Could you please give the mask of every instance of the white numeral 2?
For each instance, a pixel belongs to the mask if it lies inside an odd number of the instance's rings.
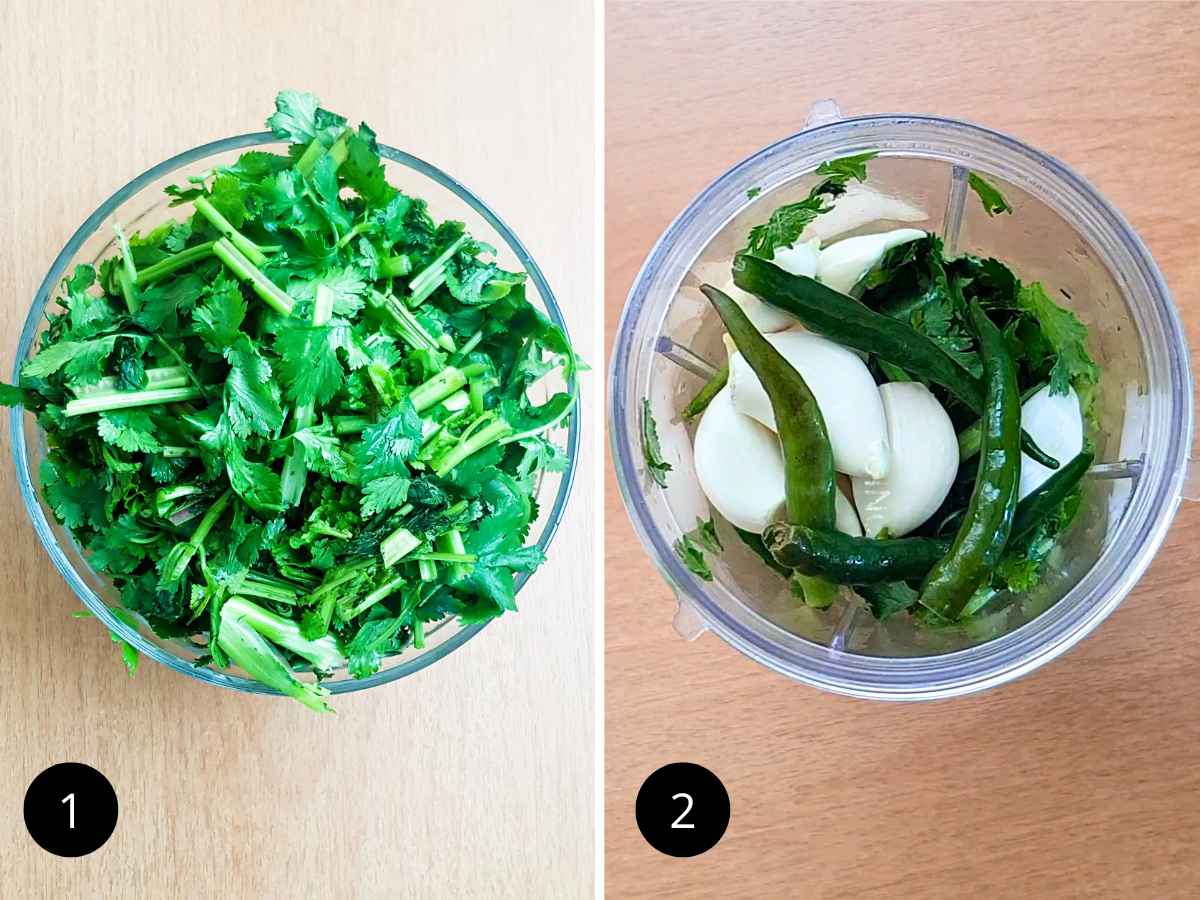
[[[673,829],[694,829],[695,825],[691,823],[683,823],[684,817],[691,811],[693,804],[693,799],[688,793],[677,793],[670,799],[675,800],[682,798],[686,800],[686,806],[684,810],[670,826]]]

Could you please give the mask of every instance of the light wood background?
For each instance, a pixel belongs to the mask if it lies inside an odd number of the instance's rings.
[[[671,631],[672,597],[635,540],[610,472],[606,496],[606,887],[610,897],[835,898],[1200,897],[1200,647],[1196,628],[1200,509],[1185,505],[1155,563],[1134,593],[1100,629],[1062,659],[1015,683],[982,696],[934,704],[897,706],[835,697],[795,684],[756,665],[709,634],[688,645]],[[756,149],[800,129],[812,101],[834,96],[846,113],[925,112],[977,120],[1016,135],[1074,165],[1125,212],[1153,252],[1183,313],[1192,348],[1200,348],[1200,254],[1196,172],[1200,171],[1200,8],[1182,4],[842,4],[615,2],[607,12],[607,326],[610,335],[637,268],[663,227],[715,176]],[[662,857],[644,843],[633,822],[635,791],[652,769],[678,759],[704,764],[724,780],[732,799],[732,822],[721,844],[691,860]]]
[[[594,477],[597,458],[589,451],[550,560],[520,596],[520,615],[506,616],[449,658],[399,683],[336,699],[337,716],[319,717],[290,702],[210,688],[146,661],[132,682],[124,673],[115,648],[95,623],[68,618],[78,605],[29,528],[8,462],[0,466],[0,774],[0,896],[7,898],[467,898],[590,897],[594,878]],[[58,250],[81,221],[123,182],[175,152],[227,135],[260,129],[280,86],[312,90],[331,108],[372,123],[382,139],[435,162],[479,192],[520,233],[556,290],[581,351],[594,363],[594,15],[590,3],[460,3],[316,2],[64,4],[8,0],[0,5],[0,315],[5,335],[0,364],[7,379],[18,332],[35,289]],[[110,843],[89,857],[67,861],[42,852],[25,833],[20,810],[26,785],[44,767],[63,760],[87,761],[108,775],[120,798],[120,820]],[[599,375],[586,385],[584,448],[591,448],[598,423]]]

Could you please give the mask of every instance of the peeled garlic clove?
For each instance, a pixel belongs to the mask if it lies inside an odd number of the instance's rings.
[[[839,236],[875,222],[885,221],[906,222],[923,221],[929,217],[926,211],[900,198],[885,194],[864,184],[852,183],[843,195],[836,199],[831,210],[819,216],[805,227],[804,237],[818,239],[824,244]]]
[[[885,478],[852,478],[852,487],[855,504],[866,534],[874,538],[886,528],[891,536],[899,537],[922,525],[941,505],[953,484],[959,465],[957,436],[950,418],[934,395],[922,384],[915,382],[886,383],[878,388],[886,416],[888,438],[891,451],[891,466]]]
[[[835,497],[835,527],[837,531],[857,538],[863,535],[863,529],[853,505],[839,486],[837,486]]]
[[[702,490],[714,508],[727,520],[738,528],[758,534],[779,517],[785,498],[785,481],[782,451],[777,436],[758,422],[734,409],[730,388],[726,387],[715,396],[705,411],[695,434],[693,453],[697,477]]]
[[[880,478],[888,472],[889,456],[886,418],[878,389],[864,362],[853,352],[821,336],[800,330],[767,335],[768,340],[802,376],[815,397],[825,422],[837,471],[854,476]],[[740,353],[733,353],[729,360],[729,384],[734,406],[738,411],[755,419],[774,431],[776,424],[770,401],[758,378]]]
[[[771,261],[780,268],[796,276],[802,276],[815,277],[817,271],[820,242],[816,238],[803,242],[799,242],[790,247],[776,248]]]
[[[926,232],[911,228],[902,228],[878,234],[861,235],[840,240],[821,250],[818,260],[817,278],[828,287],[843,293],[849,293],[854,286],[883,256],[889,249],[925,237]]]
[[[1060,465],[1065,464],[1082,451],[1084,436],[1083,420],[1078,397],[1072,387],[1063,395],[1052,395],[1048,386],[1036,393],[1023,404],[1021,418],[1022,426],[1040,448],[1059,461]],[[1023,498],[1039,488],[1054,472],[1023,453],[1021,459],[1019,497]]]
[[[756,329],[765,334],[782,331],[797,324],[797,320],[790,315],[768,304],[738,287],[729,278],[720,289],[738,303]]]

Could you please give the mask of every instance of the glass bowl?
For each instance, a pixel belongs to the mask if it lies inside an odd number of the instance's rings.
[[[111,220],[116,218],[127,232],[148,231],[165,220],[187,214],[169,207],[163,188],[214,166],[231,163],[247,148],[285,153],[288,145],[264,131],[231,137],[196,147],[156,165],[118,190],[81,224],[55,259],[37,291],[20,336],[13,379],[17,381],[21,364],[33,353],[48,305],[58,293],[62,279],[77,263],[93,263],[115,252]],[[91,567],[70,533],[53,519],[33,478],[45,454],[45,439],[33,416],[25,416],[20,406],[11,412],[12,449],[20,491],[33,526],[52,561],[84,604],[106,627],[148,657],[179,672],[208,683],[247,692],[277,694],[275,690],[238,674],[236,669],[219,671],[191,664],[206,648],[188,640],[162,640],[140,621],[133,629],[109,609],[120,602],[111,584]],[[567,325],[544,276],[517,236],[481,199],[448,174],[415,156],[381,144],[379,149],[390,180],[411,195],[426,199],[434,219],[460,219],[473,236],[496,247],[496,262],[511,269],[516,267],[528,273],[527,296],[566,334]],[[363,690],[413,674],[449,654],[480,632],[487,623],[464,625],[449,617],[426,628],[426,647],[385,659],[378,673],[358,681],[341,672],[321,683],[335,694]],[[542,477],[538,490],[539,516],[530,529],[538,547],[546,552],[561,520],[575,475],[579,434],[578,415],[573,411],[564,424],[568,465],[564,472]],[[563,387],[553,374],[531,392],[548,394]],[[518,572],[516,586],[519,592],[529,575]],[[567,388],[575,389],[573,376]]]
[[[1130,591],[1160,546],[1186,486],[1192,435],[1193,391],[1185,336],[1161,274],[1129,224],[1087,183],[1061,163],[1010,137],[972,124],[933,117],[885,115],[840,119],[833,103],[819,104],[807,130],[765,148],[719,177],[668,227],[647,258],[630,292],[615,338],[610,379],[610,435],[618,481],[636,531],[679,598],[675,627],[688,639],[710,629],[743,653],[786,676],[835,692],[879,699],[928,699],[975,692],[1017,677],[1065,651],[1100,623]],[[764,221],[775,207],[804,197],[817,180],[813,170],[823,160],[872,150],[881,152],[870,166],[867,187],[902,201],[910,208],[885,227],[874,221],[867,230],[910,225],[942,234],[948,253],[971,252],[1008,261],[1024,281],[1039,280],[1090,327],[1090,350],[1103,371],[1098,400],[1097,464],[1086,479],[1081,514],[1050,561],[1043,585],[1005,610],[953,628],[920,631],[906,614],[879,623],[848,591],[829,610],[815,611],[792,598],[784,580],[767,569],[725,526],[724,552],[712,562],[714,582],[703,582],[684,567],[671,548],[677,538],[711,513],[694,475],[690,429],[679,414],[722,357],[719,322],[698,290],[699,283],[728,279],[730,259],[752,225]],[[661,489],[646,474],[640,438],[643,398],[648,399],[671,471]],[[1015,210],[990,219],[966,186],[969,170],[994,180]]]

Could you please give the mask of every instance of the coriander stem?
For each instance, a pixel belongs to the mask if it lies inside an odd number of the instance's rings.
[[[301,175],[306,177],[310,175],[317,161],[326,154],[327,148],[319,139],[313,138],[295,163],[295,168]]]
[[[188,373],[182,366],[167,366],[146,369],[145,374],[147,379],[146,388],[172,388],[186,386],[189,380]],[[119,390],[119,379],[114,376],[106,376],[94,384],[81,387],[76,392],[76,397],[84,397],[113,392]]]
[[[401,526],[385,538],[380,544],[380,553],[385,567],[389,567],[419,547],[422,541],[414,535],[407,529]]]
[[[460,557],[468,556],[462,534],[459,529],[452,529],[437,537],[435,542],[437,549],[444,553]],[[449,581],[454,582],[460,580],[469,574],[468,567],[462,563],[476,561],[473,559],[469,560],[461,559],[451,565],[449,569]]]
[[[225,616],[223,605],[220,616],[213,621],[220,621],[219,630],[214,629],[217,643],[224,655],[254,679],[298,700],[310,709],[319,712],[332,712],[324,697],[329,691],[317,685],[299,681],[293,674],[281,653],[242,617],[234,615]]]
[[[198,548],[202,546],[205,539],[225,510],[233,493],[232,489],[227,489],[211,506],[198,524],[189,541],[191,545]]]
[[[512,432],[512,427],[502,419],[497,419],[450,449],[435,461],[434,470],[437,477],[443,477],[471,455]]]
[[[368,294],[368,301],[373,307],[386,315],[400,337],[413,348],[431,350],[437,349],[438,343],[425,329],[410,311],[394,298],[373,290]]]
[[[413,562],[433,561],[440,562],[470,564],[477,562],[478,558],[475,554],[444,552],[431,552],[427,553],[415,554],[405,557],[406,561]]]
[[[470,238],[464,233],[447,247],[437,258],[411,280],[409,284],[410,297],[407,304],[411,307],[420,306],[445,280],[445,264]]]
[[[409,556],[409,561],[416,561],[418,565],[418,571],[420,580],[427,583],[435,581],[437,577],[437,565],[431,555]]]
[[[238,594],[242,596],[254,597],[294,606],[299,600],[300,592],[297,588],[280,583],[278,580],[249,574],[243,580],[238,589]]]
[[[228,221],[212,204],[206,197],[201,196],[194,199],[194,206],[214,227],[222,236],[226,240],[238,248],[253,265],[261,266],[267,261],[267,257],[257,245],[234,228]]]
[[[381,277],[384,278],[407,275],[412,270],[412,263],[410,257],[405,254],[401,254],[385,258],[380,262],[379,271]]]
[[[335,168],[339,167],[348,157],[348,145],[347,138],[349,134],[349,129],[345,129],[342,133],[329,149],[329,155],[335,159]]]
[[[354,564],[345,564],[327,572],[324,581],[315,588],[312,593],[312,599],[319,599],[329,594],[342,585],[353,580],[363,572],[375,565],[373,560],[368,559]]]
[[[136,292],[136,289],[126,269],[121,269],[116,274],[116,278],[117,282],[130,313],[135,314],[140,310],[140,302]]]
[[[330,671],[345,664],[345,659],[338,649],[336,640],[331,636],[312,641],[304,638],[297,623],[269,611],[237,595],[227,601],[223,611],[229,619],[234,617],[249,626],[261,636],[307,660],[320,670]]]
[[[346,621],[352,620],[375,604],[385,599],[406,582],[402,576],[397,575],[370,593],[354,607],[346,617]]]
[[[333,416],[334,434],[341,435],[360,433],[373,423],[371,419],[363,416]]]
[[[484,384],[481,380],[475,379],[470,382],[468,392],[468,400],[471,410],[478,415],[482,414],[485,410],[484,401]]]
[[[471,335],[463,347],[458,350],[453,359],[452,362],[456,364],[460,362],[471,352],[476,348],[481,341],[483,336],[483,330],[479,329]]]
[[[271,307],[285,316],[289,316],[294,306],[294,300],[265,276],[247,257],[240,253],[236,247],[224,238],[216,241],[213,248],[214,252],[237,277],[250,284],[256,293]]]
[[[350,540],[353,536],[352,532],[337,529],[319,522],[308,525],[312,533],[318,534],[343,540]]]
[[[465,370],[452,366],[448,366],[439,373],[421,384],[412,390],[409,396],[412,403],[417,412],[421,412],[455,393],[466,385],[469,380]]]
[[[199,452],[191,448],[162,445],[159,451],[162,456],[169,459],[176,458],[189,458],[199,456]]]
[[[177,387],[179,388],[154,389],[93,395],[69,401],[64,408],[65,415],[70,417],[92,413],[193,400],[203,397],[202,391],[194,387]]]
[[[127,239],[118,221],[114,218],[113,225],[122,261],[122,271],[118,273],[117,280],[129,310],[131,314],[136,314],[140,306],[136,288],[137,274]]]
[[[336,245],[336,249],[341,249],[353,239],[364,231],[371,227],[371,223],[369,220],[360,222],[347,231],[347,233],[340,238]]]
[[[310,176],[321,158],[327,155],[331,156],[335,162],[335,170],[344,162],[348,154],[346,136],[349,130],[344,130],[332,145],[327,148],[318,137],[312,140],[296,162],[295,167],[300,174],[306,177]]]
[[[155,333],[153,337],[171,357],[175,359],[179,365],[177,366],[187,377],[196,388],[201,389],[204,387],[175,347],[165,340],[161,334]]]
[[[137,273],[134,283],[140,286],[148,285],[160,280],[180,269],[212,255],[215,241],[208,241],[183,250],[159,261]]]

